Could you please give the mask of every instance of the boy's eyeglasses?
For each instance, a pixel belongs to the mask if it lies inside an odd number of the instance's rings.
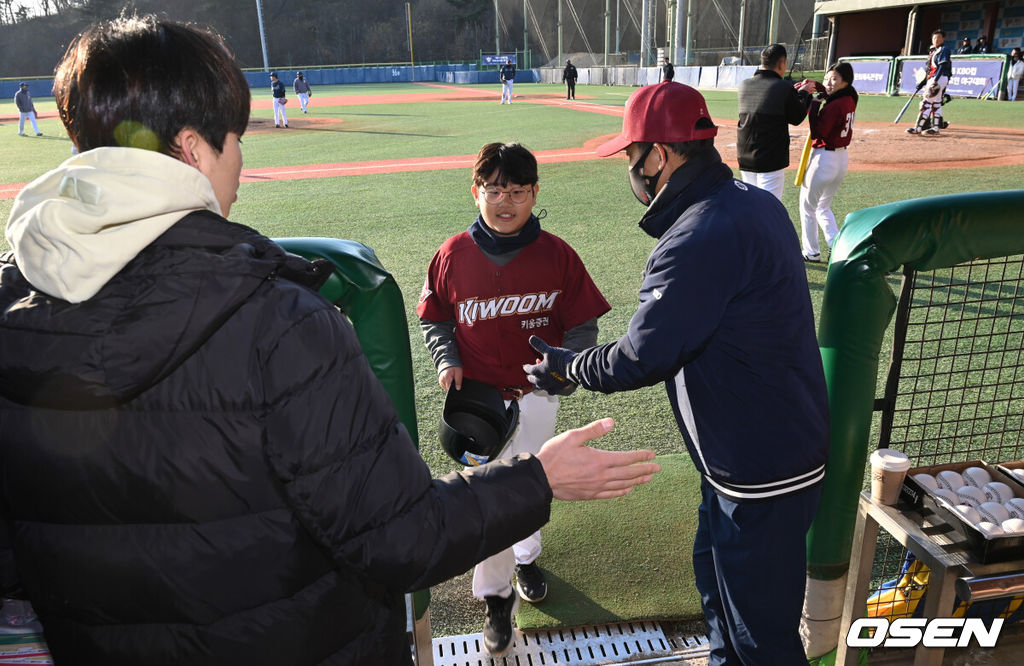
[[[498,204],[507,195],[510,202],[514,204],[520,204],[525,203],[533,192],[533,188],[517,188],[509,190],[504,190],[489,187],[483,189],[485,201],[489,204]]]

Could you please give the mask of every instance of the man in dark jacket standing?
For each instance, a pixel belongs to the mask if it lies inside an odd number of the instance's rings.
[[[37,137],[42,135],[37,125],[36,112],[29,90],[28,83],[20,83],[19,90],[15,95],[14,100],[18,109],[20,118],[18,135],[24,136],[24,125],[27,118],[30,122]]]
[[[752,77],[741,82],[738,92],[739,123],[737,129],[737,152],[742,181],[772,192],[781,202],[784,185],[784,171],[790,164],[790,146],[789,125],[799,125],[807,115],[807,99],[801,97],[791,82],[783,79],[787,66],[786,48],[780,44],[771,44],[761,52],[761,65]]]
[[[611,428],[610,418],[553,439],[539,452],[433,480],[362,352],[352,324],[315,290],[331,273],[286,251],[254,230],[225,220],[237,195],[242,164],[240,142],[251,112],[249,84],[219,37],[156,17],[124,17],[90,27],[71,47],[55,73],[56,105],[79,154],[27,186],[14,201],[5,234],[13,250],[0,261],[0,514],[10,522],[17,568],[56,663],[147,665],[369,664],[386,666],[411,664],[402,592],[430,587],[534,532],[547,520],[551,498],[617,497],[655,471],[650,452],[603,452],[581,445]],[[147,125],[131,122],[142,108],[148,110]]]
[[[661,70],[661,81],[672,81],[674,78],[674,67],[666,56],[663,60],[664,61]]]
[[[564,67],[562,80],[566,84],[567,90],[567,100],[575,99],[575,87],[578,76],[577,68],[567,58],[565,69]]]
[[[531,343],[543,360],[528,367],[529,380],[542,390],[560,389],[571,383],[605,393],[625,391],[664,382],[680,432],[702,479],[702,501],[694,550],[694,569],[710,637],[710,664],[806,664],[799,631],[806,574],[805,536],[818,507],[828,447],[827,395],[806,278],[795,228],[782,204],[769,193],[735,180],[714,147],[715,128],[699,92],[683,84],[670,82],[639,88],[626,104],[622,134],[597,149],[598,156],[626,150],[633,193],[647,207],[639,226],[657,240],[646,267],[637,311],[620,340],[575,353],[534,338]]]

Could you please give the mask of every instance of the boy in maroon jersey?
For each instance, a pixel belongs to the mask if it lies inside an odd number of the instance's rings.
[[[611,308],[590,277],[576,252],[564,241],[540,228],[539,218],[532,212],[539,189],[536,157],[519,143],[491,143],[481,148],[474,167],[471,191],[480,213],[469,229],[448,239],[433,256],[417,309],[425,339],[444,390],[459,390],[465,377],[497,386],[506,400],[520,400],[520,425],[500,457],[504,458],[535,452],[554,432],[559,396],[532,389],[522,365],[535,362],[537,355],[528,342],[532,334],[561,341],[552,343],[578,350],[595,345],[598,336],[597,319]],[[518,596],[535,603],[545,598],[548,589],[542,573],[534,562],[541,550],[539,531],[512,547],[477,564],[473,580],[473,595],[487,602],[483,641],[489,652],[498,654],[507,650],[512,638],[511,618]],[[557,392],[565,396],[576,388],[568,384]]]
[[[852,85],[854,74],[852,66],[847,61],[832,66],[826,73],[824,86],[819,95],[811,99],[808,115],[812,140],[812,150],[804,180],[800,192],[803,256],[807,262],[821,262],[818,234],[818,226],[822,229],[827,245],[831,248],[838,231],[831,203],[847,172],[849,159],[847,148],[851,141],[858,94]],[[822,84],[805,82],[801,84],[809,93]]]

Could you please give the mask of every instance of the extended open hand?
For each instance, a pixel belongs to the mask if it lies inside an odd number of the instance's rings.
[[[636,486],[649,482],[654,474],[660,471],[660,465],[649,461],[654,459],[655,453],[649,450],[631,451],[609,451],[591,448],[585,443],[602,436],[612,429],[614,422],[610,417],[558,435],[546,442],[537,455],[543,466],[555,498],[563,500],[584,500],[613,498],[627,494]]]

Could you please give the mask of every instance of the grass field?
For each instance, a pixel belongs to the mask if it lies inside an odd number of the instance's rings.
[[[374,248],[383,265],[393,272],[405,296],[412,345],[422,454],[436,476],[456,468],[435,443],[442,394],[419,334],[414,308],[430,257],[444,239],[467,228],[475,216],[468,169],[454,169],[242,184],[231,217],[272,237],[325,236],[356,240]],[[494,99],[433,102],[426,96],[437,89],[407,84],[316,87],[309,116],[341,121],[303,128],[246,134],[243,149],[246,168],[473,154],[486,142],[516,140],[535,150],[577,147],[594,138],[619,131],[620,118],[569,108],[527,103],[497,105],[497,86],[466,86],[495,91]],[[620,337],[634,311],[641,272],[654,241],[635,227],[642,209],[631,194],[622,158],[541,165],[538,208],[548,211],[542,225],[574,246],[614,309],[601,320],[600,343]],[[614,416],[618,425],[600,444],[613,449],[651,448],[663,454],[685,451],[661,387],[609,396],[580,391],[562,402],[559,427],[571,427],[602,416]],[[854,210],[883,203],[944,193],[1020,188],[1020,166],[934,171],[850,171],[833,204],[838,220]],[[0,184],[28,182],[68,158],[71,147],[56,117],[39,121],[45,137],[16,137],[16,120],[0,122]],[[1020,128],[1024,119],[1024,105],[956,100],[946,117],[973,126]],[[333,95],[422,94],[424,101],[390,105],[321,107],[320,100]],[[906,99],[862,96],[856,119],[890,122]],[[435,606],[435,636],[479,631],[480,614],[447,616]],[[576,97],[600,105],[621,107],[633,89],[579,85]],[[729,122],[736,117],[736,94],[724,91],[706,91],[711,117]],[[815,312],[819,309],[826,267],[809,263],[807,271]],[[563,94],[561,85],[518,84],[518,95]],[[797,192],[789,176],[784,201],[792,219],[797,220]],[[52,99],[35,100],[40,113],[56,110]],[[0,198],[0,216],[7,219],[13,200]],[[12,101],[0,103],[0,116],[16,113]],[[271,118],[270,108],[254,110],[254,118]],[[303,118],[294,102],[288,106],[291,119]],[[955,139],[948,160],[957,163]],[[259,100],[270,98],[267,92],[257,91]]]

